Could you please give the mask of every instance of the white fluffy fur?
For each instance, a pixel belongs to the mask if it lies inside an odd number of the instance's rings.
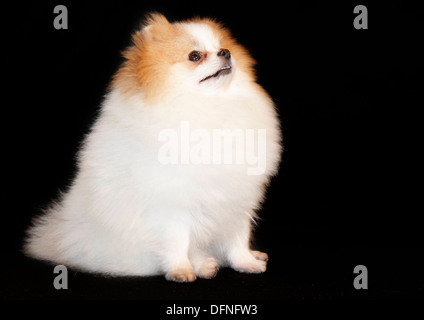
[[[150,105],[145,102],[142,94],[122,94],[116,87],[107,94],[100,113],[79,154],[78,172],[74,181],[62,198],[34,222],[28,233],[25,250],[28,255],[83,270],[118,275],[147,275],[164,274],[169,279],[179,281],[193,281],[197,277],[212,278],[220,266],[229,266],[241,272],[263,272],[266,268],[266,254],[249,250],[252,221],[264,198],[265,186],[277,171],[281,150],[281,134],[273,103],[241,70],[236,69],[235,62],[232,74],[200,84],[195,91],[183,81],[176,81],[160,102]],[[158,151],[163,142],[158,141],[159,131],[166,128],[179,129],[181,121],[189,121],[193,128],[267,129],[267,167],[264,175],[247,175],[247,164],[221,165],[163,165],[158,160]],[[202,35],[208,27],[195,27],[195,35],[201,42],[212,34]],[[212,50],[219,51],[219,40],[208,44]],[[177,66],[172,72],[183,74]]]

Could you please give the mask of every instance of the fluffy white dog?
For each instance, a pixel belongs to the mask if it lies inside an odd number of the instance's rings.
[[[259,273],[266,271],[267,253],[250,250],[250,238],[255,219],[271,177],[277,173],[282,150],[280,125],[273,103],[267,94],[255,81],[254,62],[245,48],[238,44],[227,29],[213,20],[199,18],[182,22],[171,23],[161,14],[151,14],[145,25],[133,35],[133,45],[123,53],[126,60],[114,77],[98,118],[83,145],[78,158],[78,172],[74,181],[62,198],[41,216],[35,219],[25,243],[24,252],[30,256],[83,270],[118,275],[138,275],[143,276],[163,274],[170,280],[185,282],[194,281],[197,277],[214,278],[220,266],[229,266],[240,272]],[[254,174],[247,173],[252,164],[247,161],[218,161],[226,146],[193,150],[193,137],[182,136],[181,124],[189,124],[192,130],[201,129],[203,133],[218,130],[242,133],[237,149],[246,155],[258,145],[265,143],[254,156],[266,159],[263,170]],[[190,154],[202,153],[201,164],[189,160],[169,163],[160,158],[165,155],[163,133],[171,131],[178,134],[174,150],[180,160],[184,153],[180,148],[183,140],[189,141]],[[262,140],[257,133],[267,132]]]

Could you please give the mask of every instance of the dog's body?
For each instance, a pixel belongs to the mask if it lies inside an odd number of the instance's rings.
[[[267,254],[249,249],[252,222],[255,218],[255,210],[259,209],[271,176],[276,174],[282,149],[279,124],[272,101],[261,87],[255,82],[252,67],[253,62],[247,52],[231,38],[227,30],[215,22],[200,19],[171,24],[161,15],[152,15],[145,27],[133,36],[134,45],[125,52],[126,61],[116,75],[103,104],[100,115],[80,151],[77,176],[59,203],[55,204],[42,216],[35,220],[34,226],[29,230],[25,250],[27,255],[88,271],[119,275],[146,275],[165,274],[168,279],[178,281],[193,281],[196,277],[211,278],[215,276],[219,266],[230,266],[238,271],[256,273],[265,271]],[[158,138],[165,129],[181,133],[181,122],[189,124],[191,129],[213,130],[218,129],[266,130],[266,167],[263,174],[247,175],[248,164],[185,163],[163,164],[157,158],[164,143]],[[154,51],[160,56],[155,58]]]

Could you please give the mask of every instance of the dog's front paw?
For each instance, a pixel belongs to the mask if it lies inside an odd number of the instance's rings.
[[[183,267],[185,268],[178,268],[170,271],[166,274],[165,278],[168,280],[178,282],[194,282],[196,279],[196,275],[193,269],[191,268]]]
[[[217,275],[219,267],[215,259],[211,258],[207,258],[202,264],[198,272],[198,276],[201,278],[206,279],[211,279],[215,277]]]
[[[251,254],[258,260],[267,261],[269,260],[268,254],[267,253],[255,250],[251,250]]]
[[[233,269],[239,272],[246,273],[262,273],[266,271],[267,266],[267,262],[260,260],[254,259],[252,260],[243,262],[236,264],[232,265]]]
[[[265,253],[257,251],[241,251],[243,252],[238,252],[230,257],[231,266],[234,270],[245,273],[261,273],[265,272],[267,267],[268,255]]]

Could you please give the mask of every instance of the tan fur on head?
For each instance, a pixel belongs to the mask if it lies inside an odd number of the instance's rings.
[[[126,60],[113,78],[112,87],[117,88],[124,93],[142,93],[147,101],[153,101],[160,96],[173,80],[170,76],[169,72],[172,65],[178,63],[187,61],[188,54],[194,49],[196,41],[180,23],[170,23],[163,15],[156,13],[148,15],[145,23],[132,35],[132,45],[123,52],[123,56]],[[212,29],[216,37],[220,41],[222,48],[228,49],[237,62],[237,67],[241,69],[248,74],[251,79],[255,80],[254,67],[255,63],[254,59],[250,56],[248,51],[233,38],[229,30],[220,23],[208,18],[196,18],[182,22],[184,23],[198,23],[207,25]]]

